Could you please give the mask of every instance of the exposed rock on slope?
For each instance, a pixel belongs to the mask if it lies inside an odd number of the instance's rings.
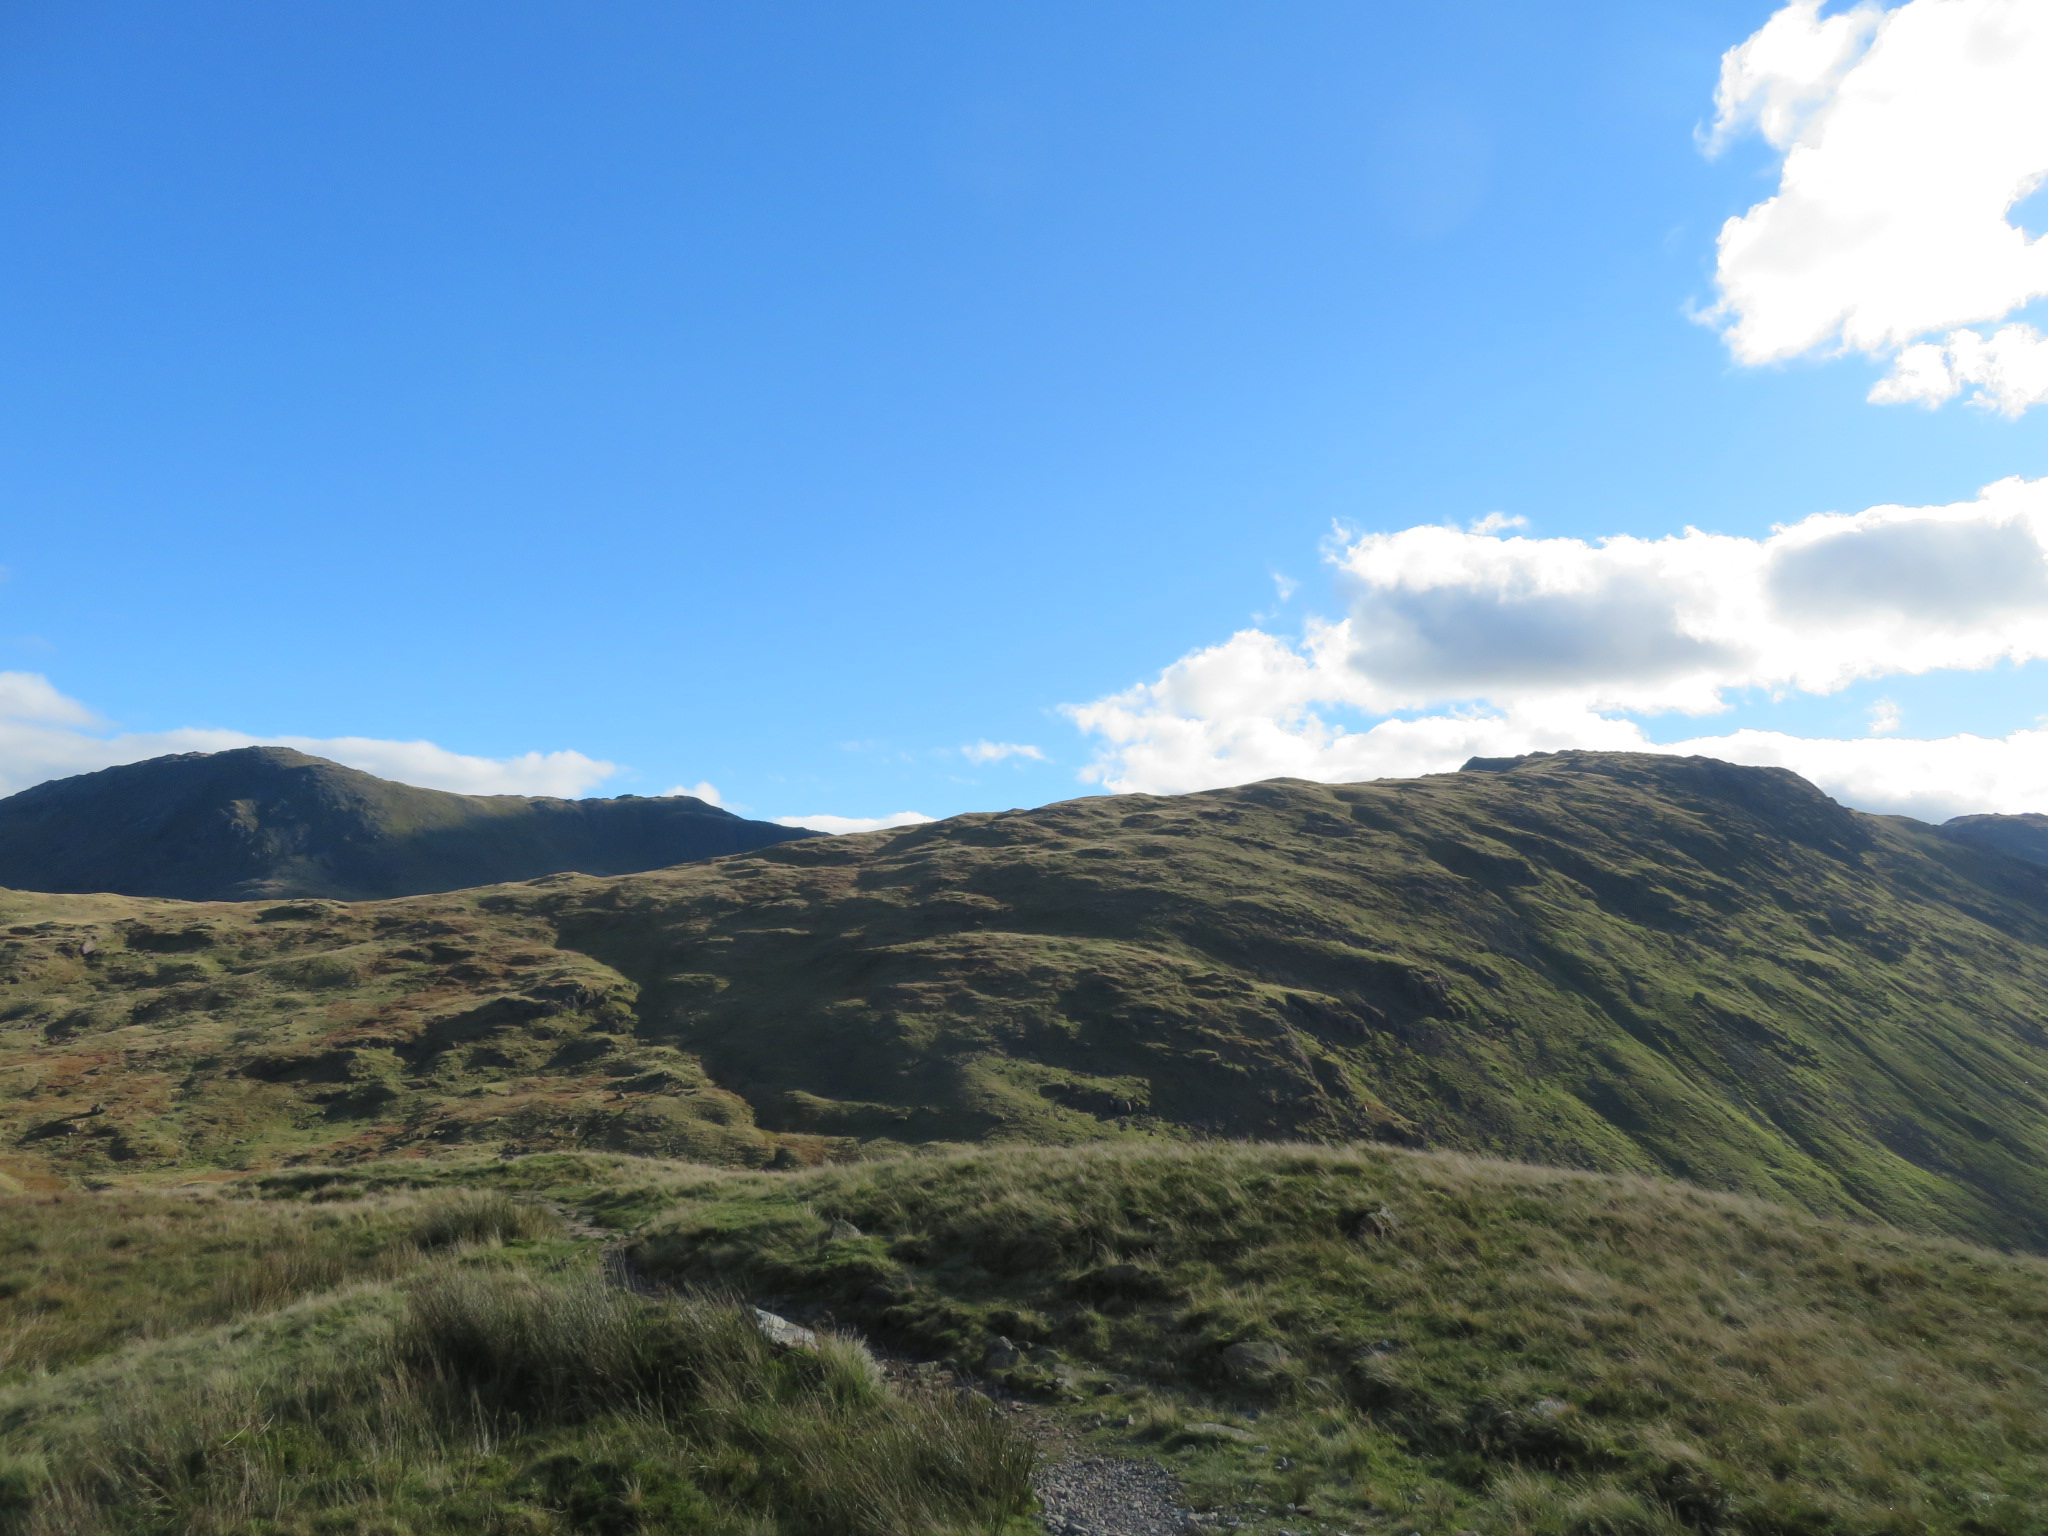
[[[576,800],[455,794],[400,784],[285,748],[254,747],[216,753],[170,756],[42,784],[0,801],[0,885],[32,890],[227,900],[304,896],[369,899],[442,891],[573,870],[603,875],[639,871],[801,838],[806,832],[744,819],[689,796]]]

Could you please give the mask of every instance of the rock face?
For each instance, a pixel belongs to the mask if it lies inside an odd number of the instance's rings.
[[[225,900],[319,897],[354,900],[425,894],[558,873],[625,874],[786,842],[811,833],[738,817],[690,796],[573,800],[516,796],[470,796],[400,784],[285,748],[253,747],[217,753],[175,755],[42,784],[0,801],[0,886],[26,890]]]

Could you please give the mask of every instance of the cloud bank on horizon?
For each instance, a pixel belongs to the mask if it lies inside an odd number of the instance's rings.
[[[0,794],[11,794],[38,782],[174,753],[219,751],[254,745],[287,746],[400,782],[468,794],[520,794],[574,798],[585,794],[618,772],[618,766],[575,751],[530,752],[503,759],[460,754],[426,741],[405,742],[356,737],[257,736],[225,729],[187,728],[162,732],[109,734],[94,710],[60,692],[39,674],[0,671]]]
[[[1737,361],[1754,366],[1808,355],[1859,353],[1891,364],[1868,399],[1933,407],[1958,397],[2010,417],[2048,400],[2048,338],[2026,322],[1997,324],[2048,292],[2048,245],[2010,217],[2048,174],[2048,9],[2036,0],[1912,0],[1889,11],[1867,2],[1823,18],[1820,0],[1794,0],[1724,58],[1708,152],[1752,131],[1784,155],[1777,193],[1724,225],[1718,239],[1716,322]]]
[[[904,811],[878,817],[853,817],[821,813],[773,818],[778,825],[811,830],[834,835],[844,835],[881,830],[890,830],[932,822],[937,818],[915,811]]]
[[[1860,680],[2048,659],[2048,480],[2005,479],[1965,504],[1813,515],[1759,539],[1686,531],[1663,538],[1538,538],[1429,526],[1357,537],[1330,555],[1349,601],[1343,616],[1311,620],[1298,642],[1255,628],[1175,662],[1153,681],[1068,711],[1102,749],[1087,775],[1114,791],[1177,792],[1275,776],[1351,781],[1450,770],[1470,756],[1577,748],[1695,753],[1795,769],[1853,805],[1938,819],[1965,812],[2048,809],[2048,729],[1927,741],[1897,736],[1897,710],[1877,708],[1870,739],[1824,740],[1753,729],[1656,745],[1633,715],[1716,713],[1740,690],[1829,694]],[[1336,712],[1386,716],[1370,726],[1346,727]]]

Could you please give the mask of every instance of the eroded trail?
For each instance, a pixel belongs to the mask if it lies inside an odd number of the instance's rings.
[[[1042,1521],[1049,1536],[1178,1536],[1190,1528],[1191,1515],[1178,1501],[1179,1486],[1171,1473],[1157,1464],[1132,1459],[1072,1453],[1042,1462],[1032,1482],[1042,1506]]]

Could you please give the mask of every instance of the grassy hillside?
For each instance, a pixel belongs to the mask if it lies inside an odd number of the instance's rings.
[[[0,893],[0,1176],[31,1190],[59,1181],[218,1173],[298,1159],[330,1160],[460,1144],[605,1147],[744,1163],[763,1163],[774,1151],[744,1101],[711,1085],[694,1057],[639,1031],[635,988],[612,970],[553,944],[553,925],[514,913],[483,912],[472,894],[380,906],[331,903],[197,904]]]
[[[690,796],[573,800],[512,795],[470,796],[400,784],[286,748],[253,747],[208,754],[178,754],[48,782],[0,800],[0,885],[32,890],[230,900],[303,896],[362,899],[448,890],[572,870],[608,875],[732,853],[812,834],[744,819]]]
[[[808,1303],[1045,1399],[1064,1400],[1106,1440],[1149,1446],[1178,1467],[1194,1506],[1265,1529],[1515,1533],[1991,1533],[2048,1529],[2048,1262],[1831,1222],[1681,1186],[1387,1150],[1123,1147],[995,1149],[790,1176],[710,1175],[643,1233],[635,1255],[658,1278],[734,1282],[789,1304]]]
[[[1916,822],[1847,812],[1789,773],[1651,756],[1566,753],[1452,775],[1344,787],[1284,781],[1182,797],[1103,797],[850,838],[809,839],[730,858],[610,879],[572,876],[389,903],[184,906],[109,898],[0,897],[0,1142],[13,1177],[113,1177],[451,1148],[600,1148],[755,1165],[930,1141],[1223,1137],[1370,1139],[1608,1171],[1664,1173],[1824,1211],[2038,1246],[2048,1235],[2048,870],[1960,843]]]
[[[2048,815],[2028,814],[1981,814],[1956,817],[1942,824],[1942,834],[1961,841],[1994,850],[2034,863],[2048,864]]]
[[[1238,1137],[1368,1138],[1589,1168],[1662,1172],[1828,1210],[2038,1243],[2048,1230],[2048,871],[1947,840],[1920,823],[1850,813],[1787,772],[1645,756],[1564,753],[1498,770],[1342,787],[1281,781],[1190,796],[1098,798],[890,833],[797,844],[711,865],[505,896],[638,984],[642,1031],[693,1052],[773,1130],[886,1138],[1074,1140],[1176,1127]]]
[[[1009,1530],[1029,1499],[1030,1448],[983,1405],[889,1384],[864,1349],[828,1335],[809,1351],[773,1348],[746,1309],[725,1298],[646,1298],[606,1281],[593,1247],[541,1206],[459,1189],[308,1203],[171,1193],[0,1199],[0,1316],[12,1353],[0,1366],[0,1531],[9,1536],[600,1536],[953,1536]]]
[[[1025,1404],[1091,1452],[1156,1457],[1178,1476],[1196,1531],[1333,1536],[2019,1536],[2048,1528],[2048,1261],[1834,1220],[1665,1182],[1382,1148],[1122,1143],[910,1153],[859,1165],[751,1173],[601,1154],[376,1162],[248,1176],[210,1194],[110,1192],[0,1201],[0,1323],[70,1317],[0,1372],[0,1533],[624,1536],[665,1531],[843,1536],[1007,1530],[1027,1504],[1028,1413],[987,1411],[982,1391]],[[889,1380],[829,1332],[819,1355],[769,1348],[733,1296],[884,1342],[904,1358]],[[252,1256],[284,1281],[251,1291]]]

